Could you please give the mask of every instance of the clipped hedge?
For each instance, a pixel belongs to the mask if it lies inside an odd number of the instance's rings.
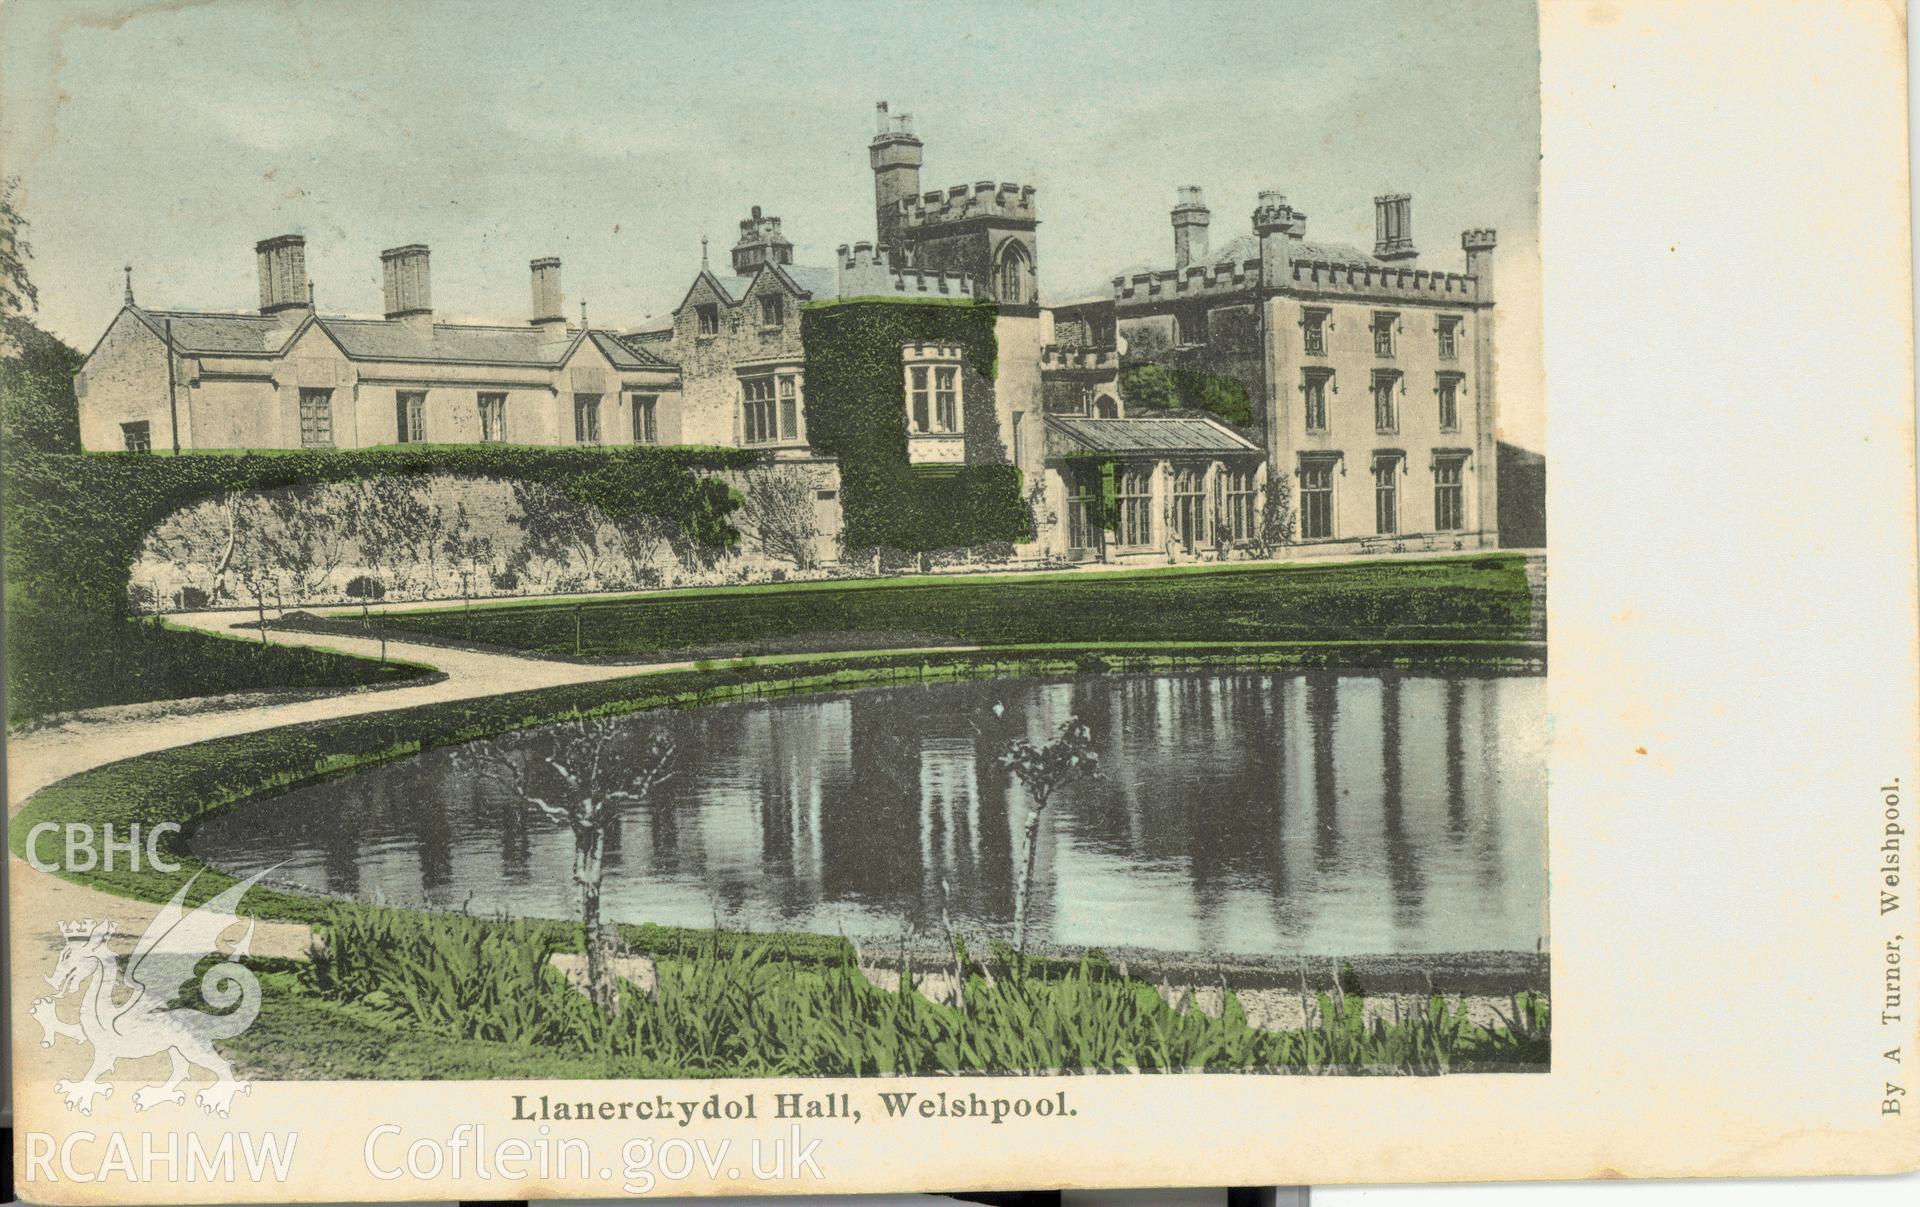
[[[810,305],[802,309],[802,336],[806,350],[808,440],[818,452],[840,458],[845,545],[853,549],[882,547],[916,552],[1033,539],[1020,477],[1000,440],[993,385],[997,365],[996,306],[956,301],[855,299]],[[901,358],[902,345],[922,341],[960,345],[967,365],[962,402],[966,465],[916,469],[908,460],[906,387]]]
[[[6,460],[5,536],[9,713],[13,720],[125,699],[119,667],[129,640],[127,582],[147,533],[166,516],[199,501],[226,493],[366,478],[440,475],[543,482],[615,518],[646,513],[669,521],[683,544],[703,550],[728,550],[741,539],[729,519],[742,500],[725,483],[705,473],[746,468],[762,460],[758,451],[703,448],[550,448],[498,445],[422,445],[363,450],[304,450],[175,456],[17,453]],[[145,700],[191,694],[155,683]],[[225,686],[283,687],[296,684],[271,679]]]

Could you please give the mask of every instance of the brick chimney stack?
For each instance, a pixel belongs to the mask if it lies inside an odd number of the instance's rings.
[[[533,316],[530,323],[546,337],[551,339],[564,338],[566,330],[560,259],[556,257],[546,257],[530,261]]]
[[[266,239],[256,243],[261,313],[269,315],[286,313],[298,319],[310,308],[310,296],[304,256],[304,239],[301,235],[287,234]]]
[[[385,315],[388,320],[405,320],[424,335],[431,332],[432,316],[428,247],[423,244],[412,244],[385,250],[381,253],[384,281]]]
[[[1208,232],[1210,213],[1204,202],[1201,187],[1188,185],[1178,188],[1178,202],[1170,213],[1174,232],[1175,268],[1182,271],[1194,263],[1205,263],[1208,255]]]

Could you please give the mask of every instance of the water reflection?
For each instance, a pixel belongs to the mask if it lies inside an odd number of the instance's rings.
[[[608,836],[604,910],[615,919],[845,932],[871,941],[940,933],[942,904],[974,942],[1011,933],[1017,836],[1027,803],[996,762],[1012,736],[1043,740],[1074,714],[1087,720],[1103,753],[1103,776],[1060,792],[1042,824],[1032,910],[1039,943],[1252,955],[1532,948],[1545,931],[1543,680],[1324,672],[1289,675],[1230,673],[951,683],[730,706],[632,721],[674,727],[679,767],[652,807],[622,814]],[[327,894],[555,917],[568,915],[570,838],[487,781],[461,774],[442,751],[211,818],[191,840],[203,858],[240,873],[287,861],[277,874]]]

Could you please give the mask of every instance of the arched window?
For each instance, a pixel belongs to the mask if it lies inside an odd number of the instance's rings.
[[[1093,409],[1096,417],[1106,419],[1119,418],[1118,406],[1112,395],[1100,394],[1095,401]]]
[[[1031,259],[1023,245],[1016,240],[1009,240],[1003,247],[997,272],[997,299],[1004,304],[1025,304],[1031,301],[1028,288]]]

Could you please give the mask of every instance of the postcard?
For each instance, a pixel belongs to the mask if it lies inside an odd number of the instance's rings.
[[[1678,7],[1645,3],[741,4],[18,1],[0,9],[7,813],[14,1181],[32,1203],[383,1201],[1865,1172],[1920,1166],[1913,989],[1917,598],[1904,24],[1896,8],[1837,3]]]

